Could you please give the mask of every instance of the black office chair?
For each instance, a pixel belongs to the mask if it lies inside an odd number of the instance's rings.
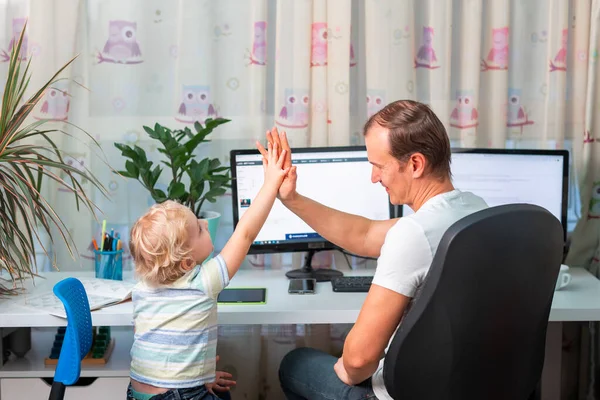
[[[453,224],[443,236],[423,286],[395,335],[385,358],[384,381],[389,394],[395,399],[408,400],[496,400],[526,400],[534,393],[540,380],[544,359],[546,331],[550,309],[563,251],[563,230],[559,221],[545,209],[534,205],[516,204],[493,207],[470,215]]]

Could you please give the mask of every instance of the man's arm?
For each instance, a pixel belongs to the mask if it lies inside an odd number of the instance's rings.
[[[267,133],[267,140],[272,146],[277,144],[277,149],[286,150],[286,156],[283,167],[285,169],[290,168],[289,172],[279,189],[278,197],[287,208],[294,213],[327,240],[350,252],[361,256],[378,257],[388,230],[396,223],[397,219],[378,221],[371,220],[363,217],[338,211],[299,194],[296,191],[296,167],[291,165],[291,151],[285,132],[279,133],[275,128]],[[257,147],[263,157],[267,157],[267,150],[257,141]]]
[[[386,347],[398,325],[411,298],[373,283],[361,310],[358,319],[345,340],[342,358],[345,371],[349,380],[348,384],[355,385],[360,383],[374,374],[383,355]]]
[[[378,257],[388,231],[397,221],[397,219],[383,220],[371,220],[364,217],[343,212],[326,206],[311,199],[296,193],[293,197],[282,201],[286,207],[304,221],[313,229],[327,240],[356,255],[372,257]],[[290,171],[291,178],[295,179],[295,170]]]
[[[399,325],[411,299],[416,293],[430,267],[433,256],[429,241],[421,226],[410,219],[401,219],[388,233],[385,243],[382,248],[372,285],[355,324],[346,339],[343,354],[339,364],[343,364],[343,369],[338,366],[342,377],[346,377],[350,384],[356,384],[373,375],[392,336]]]

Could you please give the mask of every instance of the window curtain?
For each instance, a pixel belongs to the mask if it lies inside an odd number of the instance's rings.
[[[27,21],[26,39],[20,58],[32,58],[32,90],[72,57],[78,56],[63,80],[47,93],[33,115],[75,134],[80,127],[99,141],[103,152],[95,151],[88,141],[71,139],[60,142],[74,167],[91,169],[107,186],[110,198],[94,197],[109,225],[126,237],[131,224],[153,201],[138,183],[121,178],[110,169],[123,169],[124,161],[113,142],[136,144],[148,150],[151,159],[158,159],[157,145],[147,138],[142,126],[157,123],[178,129],[209,116],[221,116],[233,121],[216,129],[197,155],[219,157],[226,164],[231,148],[251,148],[273,124],[287,132],[293,147],[362,144],[362,126],[369,116],[396,99],[414,99],[429,104],[443,122],[455,147],[568,148],[571,152],[571,187],[578,188],[580,196],[571,196],[570,210],[578,217],[566,263],[587,268],[598,277],[600,273],[600,138],[598,60],[600,0],[243,0],[0,0],[0,76],[5,76],[12,42]],[[347,327],[222,327],[223,359],[240,373],[238,392],[253,398],[281,398],[275,371],[283,354],[302,342],[339,350]],[[43,188],[70,229],[82,256],[73,261],[61,246],[56,249],[59,267],[64,270],[92,269],[90,242],[100,227],[88,214],[77,212],[69,194],[47,187]],[[231,200],[227,194],[210,207],[222,213],[216,248],[222,246],[232,231]],[[272,256],[272,268],[295,267],[303,260],[299,255]],[[238,336],[250,338],[257,351],[248,352],[236,345]],[[253,255],[254,268],[265,267],[264,258]],[[316,262],[329,263],[333,257],[323,253]],[[592,328],[592,343],[598,340]]]

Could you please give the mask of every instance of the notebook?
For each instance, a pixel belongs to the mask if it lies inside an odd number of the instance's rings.
[[[132,290],[136,283],[135,281],[125,281],[94,278],[78,278],[82,283],[86,291],[91,311],[97,310],[103,308],[123,302],[131,298]],[[39,293],[21,295],[17,301],[17,304],[30,308],[34,308],[62,318],[66,318],[66,314],[62,303],[51,290]]]

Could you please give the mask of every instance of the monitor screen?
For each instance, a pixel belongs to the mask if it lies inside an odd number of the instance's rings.
[[[489,206],[494,206],[515,203],[525,203],[538,205],[547,209],[566,227],[568,176],[568,152],[564,150],[515,150],[493,149],[453,149],[451,164],[452,180],[455,188],[465,191],[469,191],[483,198]],[[402,205],[401,215],[408,215],[413,212],[408,206]]]
[[[371,179],[372,167],[367,158],[365,146],[354,146],[350,147],[293,148],[292,161],[297,168],[297,192],[332,208],[376,220],[390,219],[392,210],[387,192],[380,184],[372,184]],[[304,251],[312,249],[332,249],[336,247],[324,239],[302,220],[286,208],[280,201],[277,199],[264,225],[250,249],[250,253],[298,251]],[[233,220],[235,227],[257,194],[264,180],[261,154],[256,150],[231,150]]]

